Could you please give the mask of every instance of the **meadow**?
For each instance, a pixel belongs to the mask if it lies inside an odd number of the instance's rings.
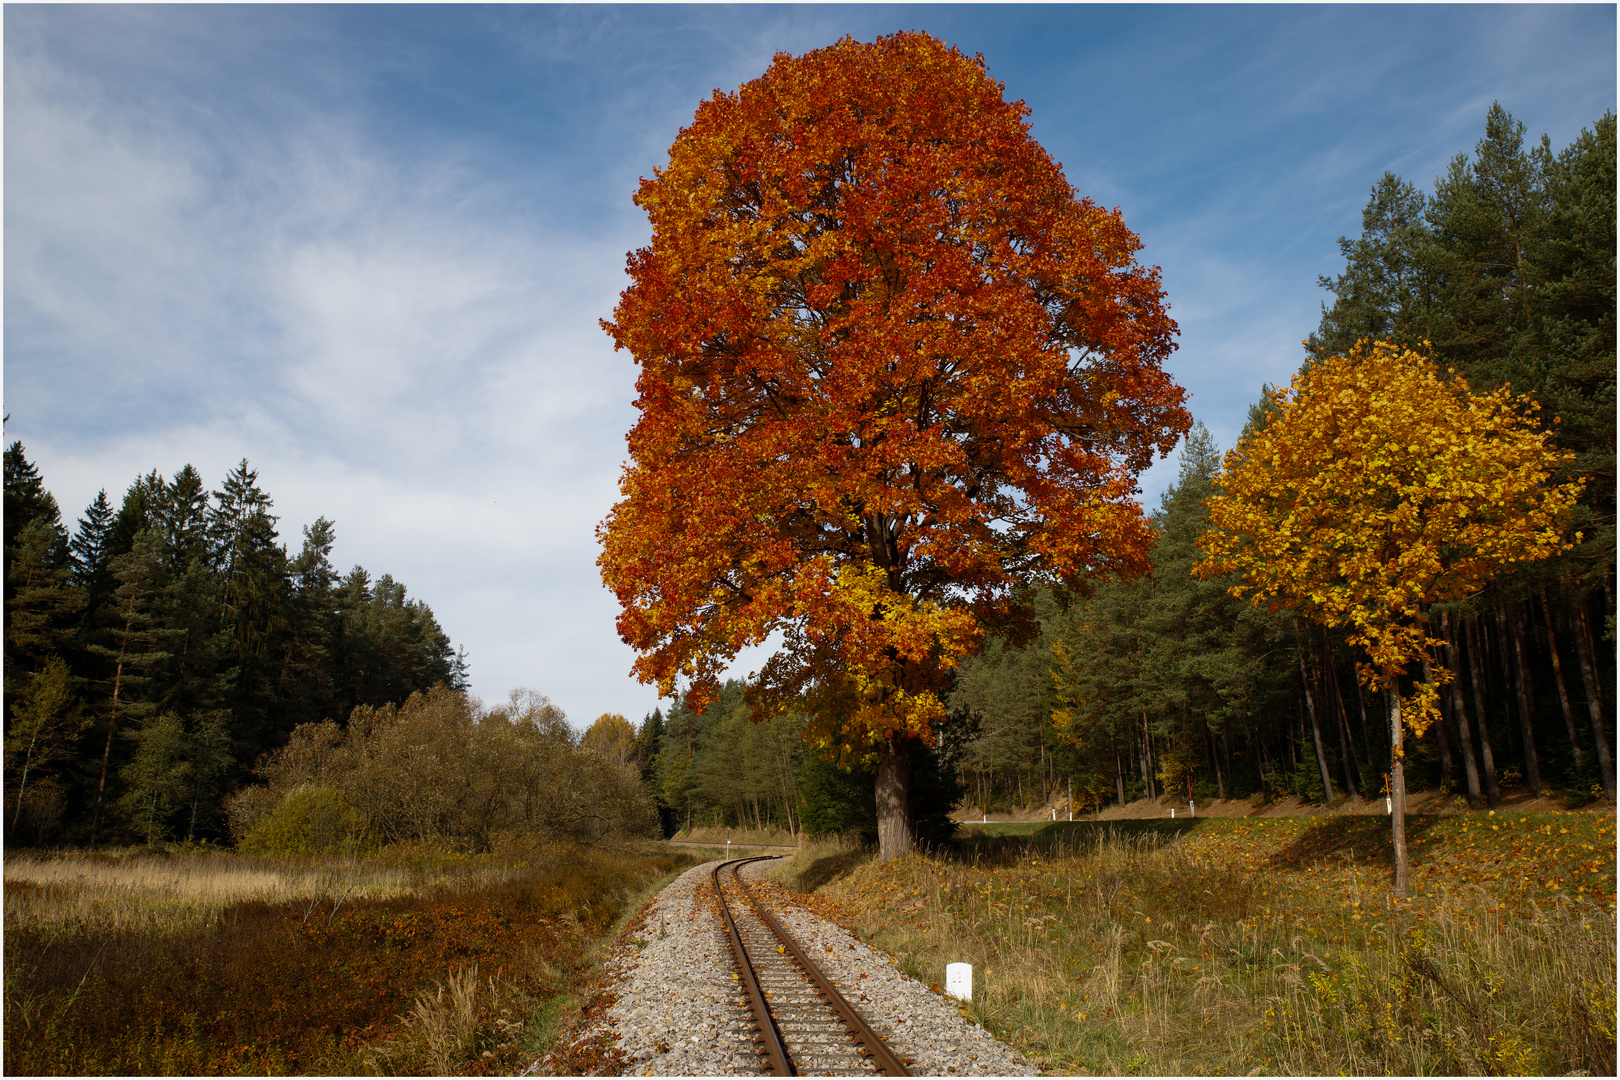
[[[996,824],[968,829],[952,848],[879,864],[845,844],[809,848],[777,876],[788,885],[811,890],[802,899],[892,953],[909,973],[937,987],[950,961],[974,964],[972,1016],[1055,1074],[1615,1074],[1615,826],[1613,814],[1479,813],[1410,818],[1414,895],[1403,902],[1390,897],[1390,839],[1383,818],[1342,817]]]
[[[465,856],[423,845],[393,846],[363,857],[258,857],[183,848],[8,858],[5,865],[4,1072],[14,1075],[398,1074],[510,1074],[546,1050],[557,1026],[576,1008],[598,946],[638,901],[692,860],[648,847],[617,849],[557,844],[532,848],[519,857]]]

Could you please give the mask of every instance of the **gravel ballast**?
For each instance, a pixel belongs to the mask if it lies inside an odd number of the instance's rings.
[[[751,1019],[735,979],[729,947],[710,898],[712,862],[687,871],[663,890],[648,908],[641,929],[606,962],[615,1002],[580,1038],[599,1038],[605,1027],[624,1059],[623,1074],[648,1076],[759,1075],[767,1071],[754,1042]],[[961,1013],[952,999],[937,994],[898,970],[889,956],[868,947],[854,935],[797,905],[772,902],[773,912],[834,984],[917,1075],[1038,1075],[1036,1066]],[[744,867],[744,878],[762,879],[769,862]]]

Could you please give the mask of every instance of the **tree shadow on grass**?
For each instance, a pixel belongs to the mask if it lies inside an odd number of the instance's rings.
[[[1268,864],[1277,869],[1301,869],[1323,861],[1343,862],[1358,866],[1393,870],[1393,841],[1389,818],[1380,816],[1343,816],[1318,818],[1300,834],[1271,856]],[[1408,815],[1405,824],[1409,858],[1414,863],[1420,862],[1437,843],[1432,831],[1439,818],[1432,815]]]
[[[948,848],[941,851],[958,860],[997,863],[1034,851],[1052,853],[1090,847],[1100,842],[1124,840],[1148,841],[1155,839],[1165,842],[1198,829],[1215,819],[1189,818],[1167,819],[1122,819],[1109,821],[1004,823],[959,830]]]

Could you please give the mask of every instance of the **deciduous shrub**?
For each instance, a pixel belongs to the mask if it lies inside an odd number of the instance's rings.
[[[439,842],[470,852],[490,851],[494,836],[516,829],[548,837],[593,843],[611,837],[652,836],[657,825],[653,806],[635,768],[581,748],[563,713],[541,695],[518,690],[505,705],[486,710],[468,695],[442,686],[412,696],[399,706],[357,707],[345,728],[329,722],[298,726],[287,745],[267,758],[258,770],[265,787],[239,792],[228,806],[234,835],[241,844],[284,806],[290,793],[302,786],[338,791],[381,842]]]
[[[340,789],[303,784],[289,790],[274,810],[264,815],[240,842],[239,847],[244,853],[277,855],[325,854],[334,852],[369,851],[377,846],[375,834],[369,828],[365,815],[353,806]]]

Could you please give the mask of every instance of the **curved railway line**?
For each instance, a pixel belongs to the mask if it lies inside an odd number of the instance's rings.
[[[882,1040],[751,891],[736,871],[743,865],[780,856],[763,856],[722,862],[713,869],[712,878],[719,909],[738,970],[736,976],[754,1019],[763,1054],[773,1075],[859,1075],[910,1076],[906,1064]]]

